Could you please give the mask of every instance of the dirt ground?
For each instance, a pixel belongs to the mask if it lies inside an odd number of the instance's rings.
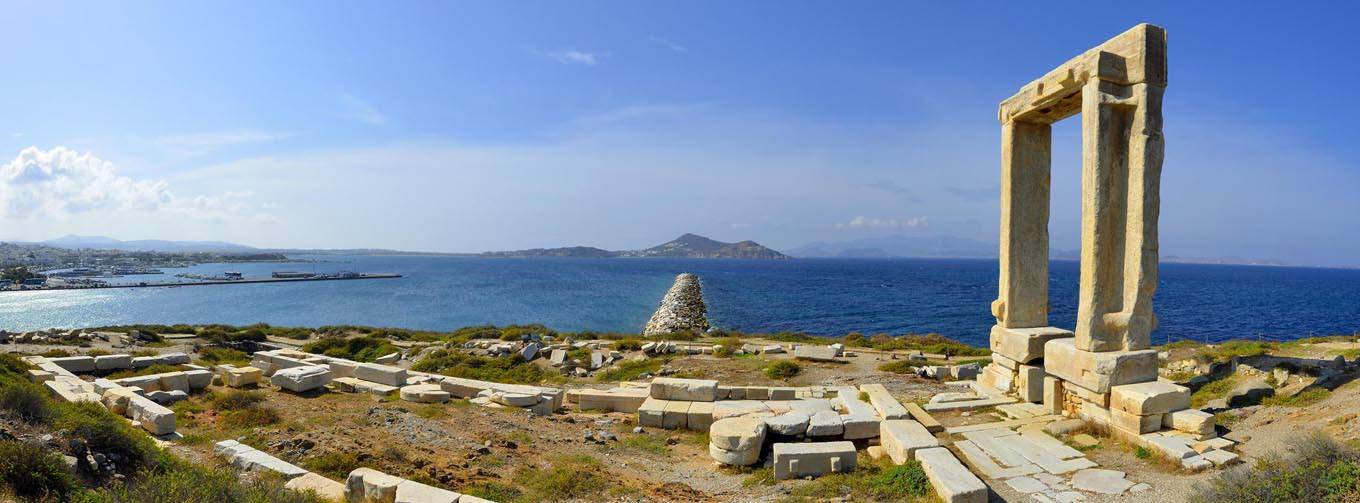
[[[513,487],[527,473],[540,473],[573,460],[591,459],[610,484],[607,501],[777,501],[808,481],[786,481],[771,485],[753,482],[750,470],[719,469],[708,455],[706,434],[649,429],[635,434],[636,414],[581,413],[571,408],[544,418],[520,410],[477,407],[459,399],[447,404],[418,404],[369,395],[327,392],[302,395],[266,390],[265,403],[278,411],[282,420],[268,427],[228,429],[207,404],[211,396],[229,391],[215,386],[178,406],[182,439],[171,448],[194,461],[212,462],[211,447],[218,439],[238,439],[281,458],[338,480],[356,466],[369,466],[391,474],[461,491],[497,485]],[[842,364],[801,362],[802,372],[787,381],[769,379],[762,371],[772,360],[792,358],[790,354],[721,358],[705,355],[675,356],[662,368],[673,375],[716,379],[726,385],[834,386],[882,383],[902,402],[922,402],[951,387],[933,380],[879,371],[878,366],[893,359],[888,355],[863,351]],[[1246,460],[1286,452],[1294,439],[1308,432],[1323,431],[1345,441],[1360,439],[1360,384],[1343,384],[1323,400],[1305,407],[1253,406],[1234,411],[1239,418],[1225,436],[1241,442],[1237,449]],[[1151,484],[1151,491],[1114,497],[1085,494],[1085,501],[1187,501],[1216,471],[1188,474],[1163,462],[1136,458],[1131,448],[1105,438],[1100,447],[1085,453],[1102,468],[1126,471],[1128,480]],[[1325,360],[1360,347],[1351,341],[1290,346],[1285,352],[1292,357]],[[946,426],[1001,420],[993,411],[939,415]],[[43,345],[3,345],[4,351],[34,354],[60,347],[76,354],[96,349],[121,350],[97,345],[84,348]],[[993,501],[1031,501],[1004,484],[992,481]],[[155,351],[193,351],[193,341],[181,341]],[[611,386],[591,379],[571,379],[566,387]],[[615,438],[600,441],[602,431]],[[1173,360],[1186,354],[1177,348]]]

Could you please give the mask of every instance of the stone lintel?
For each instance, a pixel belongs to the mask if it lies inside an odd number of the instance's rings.
[[[1157,379],[1157,350],[1093,352],[1078,349],[1071,338],[1049,340],[1045,345],[1044,369],[1047,373],[1096,393],[1108,393],[1112,386],[1153,381]]]
[[[1077,56],[1021,88],[1019,92],[1002,102],[998,111],[998,119],[1003,124],[1014,121],[1052,123],[1080,112],[1080,89],[1088,79],[1094,78],[1124,85],[1143,83],[1156,86],[1165,86],[1167,82],[1166,47],[1165,29],[1145,23],[1136,26],[1096,47]]]
[[[1190,392],[1189,388],[1165,381],[1156,380],[1147,382],[1115,386],[1111,387],[1110,408],[1132,414],[1144,415],[1155,414],[1163,414],[1188,408],[1190,404]]]
[[[991,350],[994,356],[999,355],[1014,361],[1027,364],[1044,357],[1044,344],[1051,340],[1074,337],[1074,333],[1064,329],[1054,327],[1010,328],[994,325],[991,331],[990,340]]]

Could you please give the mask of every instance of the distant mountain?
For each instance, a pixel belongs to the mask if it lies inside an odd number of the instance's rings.
[[[666,243],[642,250],[611,251],[593,247],[580,246],[556,248],[543,248],[511,251],[486,252],[477,255],[484,257],[524,258],[541,257],[602,258],[622,257],[639,258],[725,258],[752,259],[786,259],[791,257],[749,240],[735,243],[720,242],[706,237],[688,233]]]
[[[713,258],[772,259],[785,259],[790,257],[750,240],[733,243],[725,243],[691,233],[687,233],[671,241],[645,250],[629,252],[623,252],[622,256],[645,257]]]
[[[865,238],[840,242],[816,242],[788,250],[788,254],[796,257],[857,258],[889,258],[904,257],[927,258],[995,258],[998,254],[998,247],[996,243],[989,243],[972,239],[944,236],[915,237],[899,236]]]
[[[36,244],[68,249],[90,249],[132,251],[191,252],[217,252],[221,253],[244,252],[256,252],[257,248],[232,243],[216,241],[179,241],[157,240],[137,240],[125,241],[103,236],[90,236],[68,235],[59,238],[42,242]]]

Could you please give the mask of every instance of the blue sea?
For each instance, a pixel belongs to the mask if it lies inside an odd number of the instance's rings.
[[[406,275],[399,279],[155,288],[0,293],[0,329],[12,331],[138,323],[268,323],[285,327],[350,324],[442,330],[477,324],[542,323],[559,330],[640,331],[677,273],[692,272],[700,276],[713,325],[748,332],[797,331],[820,335],[842,335],[853,330],[865,333],[937,333],[975,345],[985,345],[993,320],[988,309],[997,292],[996,260],[919,259],[804,259],[781,261],[635,259],[492,259],[416,256],[313,256],[305,263],[205,264],[183,269],[166,269],[165,276],[130,276],[120,281],[169,281],[178,272],[209,274],[240,270],[247,276],[267,276],[274,270],[392,272]],[[1155,343],[1184,339],[1215,341],[1238,337],[1284,340],[1316,335],[1351,334],[1360,331],[1360,270],[1175,264],[1164,264],[1155,301],[1160,327],[1154,334]],[[1078,262],[1056,261],[1051,266],[1051,324],[1071,329],[1076,315]]]

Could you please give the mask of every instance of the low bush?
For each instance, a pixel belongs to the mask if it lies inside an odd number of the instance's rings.
[[[214,410],[221,411],[242,410],[255,407],[266,400],[263,393],[255,391],[232,390],[219,395],[214,395],[211,401],[211,405]]]
[[[837,473],[824,475],[811,482],[793,488],[790,495],[792,501],[825,501],[830,500],[849,501],[914,502],[931,501],[930,486],[920,464],[913,460],[900,466],[866,461],[858,464],[855,470],[849,473]]]
[[[36,424],[47,423],[53,418],[54,411],[48,400],[44,391],[35,385],[25,382],[17,382],[0,387],[0,410],[6,410],[12,412],[25,422]]]
[[[787,379],[796,376],[801,372],[802,368],[798,363],[790,360],[780,360],[774,362],[765,368],[764,372],[767,377],[771,379]]]
[[[1331,396],[1332,391],[1319,387],[1306,389],[1294,395],[1290,396],[1277,395],[1264,398],[1262,401],[1262,405],[1289,407],[1303,407],[1313,405]]]
[[[250,356],[244,352],[228,348],[216,347],[205,347],[198,350],[198,357],[201,362],[210,365],[214,365],[227,364],[240,366],[249,364],[251,360]]]
[[[140,430],[134,430],[128,422],[110,412],[97,403],[74,403],[58,404],[56,418],[54,425],[56,429],[65,431],[68,437],[82,440],[91,450],[113,456],[122,460],[118,465],[120,471],[126,474],[150,467],[159,462],[162,454],[150,437]]]
[[[360,467],[360,461],[355,453],[346,451],[330,452],[304,459],[302,463],[304,468],[334,478],[343,479],[353,470]]]
[[[560,376],[541,367],[524,361],[518,356],[508,357],[487,357],[446,350],[435,350],[411,367],[415,371],[436,373],[449,376],[508,383],[533,384],[549,380],[561,380]]]
[[[1236,380],[1231,375],[1205,384],[1193,393],[1191,397],[1191,401],[1192,407],[1198,408],[1212,400],[1225,397],[1236,385]]]
[[[560,456],[554,460],[549,468],[543,469],[531,466],[518,470],[513,479],[515,485],[522,488],[526,493],[515,499],[521,501],[534,501],[594,500],[616,483],[599,461],[587,455]]]
[[[221,417],[221,423],[225,426],[231,428],[253,428],[271,425],[279,422],[281,417],[275,408],[266,406],[256,406],[243,409],[227,411]]]
[[[119,379],[131,377],[150,375],[172,372],[176,372],[186,370],[186,368],[178,365],[169,365],[160,363],[137,369],[127,369],[114,372],[105,377],[109,379]]]
[[[1360,454],[1320,434],[1305,437],[1288,456],[1268,455],[1258,459],[1252,464],[1239,466],[1222,472],[1200,487],[1199,493],[1192,497],[1192,501],[1203,503],[1260,503],[1286,501],[1315,502],[1349,502],[1360,501]]]
[[[386,339],[369,336],[347,338],[341,337],[326,337],[309,343],[303,346],[302,350],[309,353],[364,362],[371,362],[382,356],[400,351],[401,350]]]
[[[637,351],[641,349],[643,343],[636,339],[625,339],[612,342],[612,349],[619,351]]]
[[[910,361],[906,360],[895,360],[879,365],[878,370],[885,372],[908,375],[914,374],[915,370]]]
[[[624,360],[605,370],[597,373],[596,378],[600,382],[613,382],[635,380],[646,374],[655,375],[660,369],[663,364],[670,360],[663,358],[650,358],[643,360]]]
[[[11,440],[2,440],[0,444],[0,483],[16,496],[36,501],[63,500],[79,487],[75,478],[60,454],[36,444]]]
[[[320,503],[324,500],[314,495],[286,489],[282,478],[273,474],[255,477],[244,477],[231,468],[195,465],[185,462],[177,462],[164,469],[147,471],[132,479],[95,492],[81,494],[72,500],[76,503],[141,503],[146,502],[173,503],[224,502],[243,503]]]
[[[50,349],[38,355],[41,356],[51,358],[59,358],[73,356],[69,351],[62,349]]]

